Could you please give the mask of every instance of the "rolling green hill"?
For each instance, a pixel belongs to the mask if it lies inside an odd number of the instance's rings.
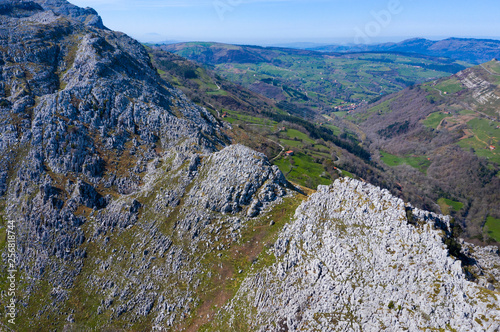
[[[222,123],[231,123],[226,132],[234,141],[244,143],[264,153],[280,168],[290,181],[310,188],[330,183],[339,176],[350,176],[362,179],[388,189],[393,193],[419,207],[438,212],[449,213],[467,227],[467,236],[488,240],[481,229],[485,221],[500,217],[499,205],[498,126],[496,110],[500,109],[497,98],[498,64],[493,62],[461,71],[455,75],[444,77],[407,88],[399,87],[396,93],[372,99],[353,110],[341,112],[333,108],[323,109],[312,107],[309,101],[297,101],[300,92],[311,86],[306,79],[300,80],[294,98],[268,98],[244,86],[235,78],[247,76],[228,75],[235,83],[221,75],[220,67],[234,68],[244,65],[236,63],[222,64],[208,68],[154,46],[150,54],[161,75],[181,89],[194,101],[210,110]],[[275,49],[236,47],[236,51],[256,50],[252,58],[267,62],[244,66],[275,67],[272,60],[266,60]],[[340,59],[345,63],[357,61],[353,68],[365,62],[365,66],[377,67],[385,63],[372,54],[363,59]],[[264,83],[286,93],[280,83],[282,78],[277,75]],[[407,76],[428,72],[423,69],[409,66]],[[293,56],[310,59],[313,53],[296,51]],[[306,68],[296,74],[298,78],[309,77]],[[397,61],[402,61],[399,56],[385,54],[385,58],[391,56]],[[282,152],[291,150],[295,153],[288,157]],[[455,202],[452,208],[442,202]],[[380,73],[372,72],[381,81]]]
[[[407,86],[446,76],[464,69],[463,65],[448,59],[414,55],[381,53],[349,54],[329,53],[283,48],[266,48],[254,46],[242,46],[213,43],[183,43],[178,44],[158,46],[163,49],[199,63],[212,66],[219,75],[276,101],[285,101],[312,112],[320,112],[338,107],[349,108],[352,103],[358,104],[388,94],[399,91]]]

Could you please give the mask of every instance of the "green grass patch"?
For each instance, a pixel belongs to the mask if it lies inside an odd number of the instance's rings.
[[[210,91],[206,92],[206,94],[214,96],[226,96],[228,95],[227,91],[223,90],[217,90],[215,91]]]
[[[422,122],[425,126],[436,129],[444,118],[451,117],[451,115],[448,115],[441,112],[438,112],[430,114],[425,120],[422,121]]]
[[[498,122],[480,118],[476,118],[467,123],[468,128],[473,132],[474,136],[460,141],[457,144],[466,150],[473,148],[476,155],[486,158],[490,161],[500,165],[500,129],[496,127],[500,124]]]
[[[389,166],[393,167],[401,165],[406,164],[410,166],[419,170],[420,172],[425,173],[427,169],[431,163],[426,156],[410,156],[402,157],[390,154],[384,151],[380,151],[382,161]]]
[[[338,127],[333,125],[328,124],[324,124],[324,126],[331,130],[332,130],[334,135],[338,136],[342,134],[342,130]]]
[[[444,198],[440,198],[437,202],[440,207],[443,214],[448,215],[449,215],[451,211],[455,211],[456,212],[460,211],[463,207],[463,203]]]
[[[303,146],[303,142],[301,141],[290,140],[284,139],[280,139],[280,141],[284,146],[293,147],[299,147]]]
[[[225,121],[233,123],[251,124],[255,124],[271,126],[275,126],[277,123],[268,119],[267,119],[256,117],[249,115],[226,109],[222,109],[220,112],[221,114],[225,112],[228,114],[228,117],[223,119]]]
[[[492,61],[485,63],[482,65],[490,71],[490,72],[495,73],[499,75],[500,75],[500,62],[496,61]]]
[[[312,147],[315,149],[317,149],[324,152],[330,152],[330,148],[327,147],[327,146],[319,144],[317,144]]]
[[[295,129],[288,129],[286,132],[287,136],[291,138],[292,139],[296,138],[301,140],[305,142],[308,142],[314,144],[315,142],[314,140],[308,137],[308,135],[301,132]]]
[[[497,242],[500,242],[500,219],[494,218],[488,215],[487,220],[485,226],[484,226],[490,238],[491,238]]]
[[[285,175],[287,179],[300,185],[309,188],[314,189],[319,185],[328,185],[332,183],[329,175],[321,164],[315,163],[312,157],[301,152],[297,152],[294,156],[282,158],[274,162]]]
[[[341,170],[342,176],[345,177],[353,178],[353,179],[355,178],[353,174],[345,170]]]
[[[453,77],[453,78],[444,81],[436,85],[435,88],[447,94],[453,94],[463,90],[465,89],[457,78]]]
[[[346,116],[349,113],[346,111],[337,111],[339,112],[334,112],[333,115],[334,115],[338,118],[342,118]]]

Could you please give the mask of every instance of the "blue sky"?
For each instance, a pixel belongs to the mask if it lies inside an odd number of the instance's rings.
[[[337,43],[372,43],[390,41],[399,41],[407,38],[420,37],[439,39],[450,37],[475,37],[500,39],[500,0],[467,1],[463,0],[387,0],[383,1],[375,0],[69,0],[80,7],[91,7],[97,10],[102,17],[105,25],[114,30],[122,31],[144,42],[149,41],[174,40],[181,41],[214,41],[234,43],[263,44],[280,44],[298,42]]]

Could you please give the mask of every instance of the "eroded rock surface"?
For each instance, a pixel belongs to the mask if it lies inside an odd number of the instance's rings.
[[[443,242],[444,231],[449,227],[449,218],[414,209],[415,225],[409,224],[404,203],[386,191],[358,181],[341,179],[329,187],[323,186],[298,208],[293,221],[284,229],[274,247],[277,263],[252,274],[245,280],[236,297],[227,308],[229,314],[224,314],[232,326],[242,321],[252,330],[267,331],[382,331],[438,329],[454,329],[458,331],[497,331],[500,318],[498,293],[467,280],[459,261],[450,256]]]

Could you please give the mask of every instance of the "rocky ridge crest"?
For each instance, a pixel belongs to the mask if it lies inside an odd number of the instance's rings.
[[[453,329],[459,331],[497,331],[500,317],[499,293],[479,286],[468,280],[462,270],[461,262],[450,256],[442,240],[450,230],[450,218],[405,206],[404,202],[384,190],[355,180],[339,179],[331,187],[323,186],[298,208],[292,222],[284,228],[274,246],[276,261],[272,266],[252,273],[246,278],[232,302],[225,309],[229,313],[221,313],[221,321],[226,321],[230,327],[241,323],[250,330],[267,331],[300,331],[304,330],[325,331],[389,331],[433,329]],[[494,254],[488,258],[498,261],[498,250],[484,249]],[[414,223],[409,223],[407,209],[413,212]]]

